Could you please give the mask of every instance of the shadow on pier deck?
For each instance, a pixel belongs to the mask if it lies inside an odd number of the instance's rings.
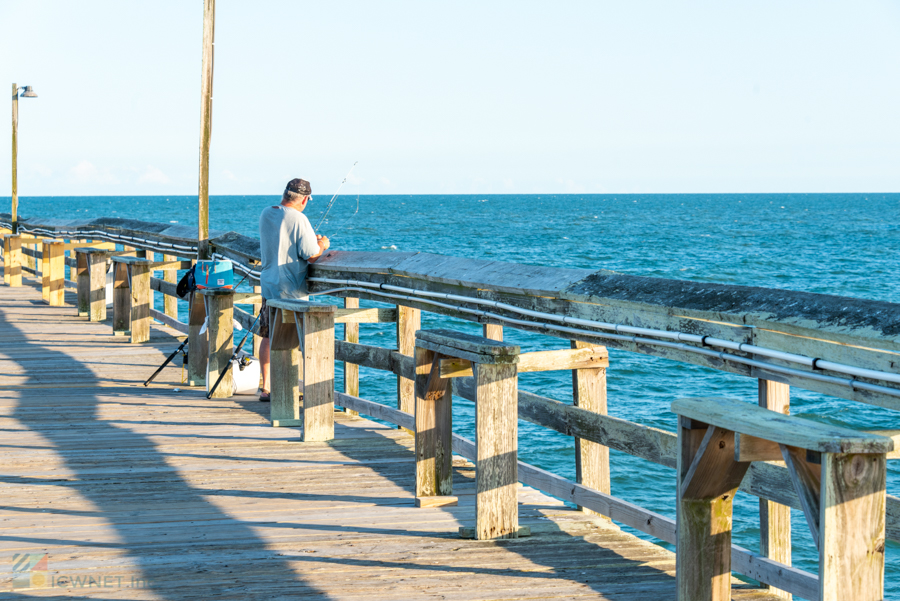
[[[77,318],[70,298],[66,308],[43,305],[40,290],[27,284],[21,288],[0,287],[0,548],[0,599],[39,597],[98,599],[451,599],[675,599],[674,554],[569,508],[529,487],[520,488],[521,523],[532,527],[533,537],[499,542],[460,540],[457,528],[474,520],[474,467],[457,460],[454,478],[459,508],[415,508],[412,437],[363,419],[336,418],[336,440],[329,443],[300,443],[298,430],[269,427],[264,406],[248,396],[207,401],[198,389],[175,392],[181,368],[168,368],[151,389],[140,383],[176,344],[168,329],[154,324],[150,343],[130,346],[125,338],[111,336],[111,327]],[[14,586],[14,559],[15,554],[47,554],[46,572],[34,569],[30,587]],[[735,599],[771,599],[769,595],[735,586]]]

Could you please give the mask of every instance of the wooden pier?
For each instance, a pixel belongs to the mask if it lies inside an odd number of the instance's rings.
[[[147,389],[141,383],[177,343],[174,330],[153,323],[148,344],[131,345],[126,337],[112,336],[110,322],[90,322],[77,315],[74,292],[67,292],[64,307],[44,305],[38,284],[26,277],[23,287],[0,286],[0,396],[2,437],[0,471],[0,599],[21,599],[32,596],[95,599],[461,599],[675,599],[675,554],[623,532],[604,519],[575,510],[529,487],[519,487],[520,523],[531,528],[531,537],[497,542],[459,539],[458,527],[474,524],[474,468],[459,457],[452,462],[458,507],[416,508],[413,437],[403,431],[337,412],[334,441],[301,443],[298,430],[270,427],[267,406],[249,397],[207,400],[199,389],[178,388],[182,370],[170,367]],[[47,554],[46,587],[13,589],[12,556],[17,554]],[[774,599],[735,581],[734,599]]]
[[[270,298],[272,403],[232,395],[230,375],[208,400],[202,389],[232,354],[234,320],[248,328],[259,311],[259,241],[233,232],[211,232],[202,245],[192,228],[102,217],[86,221],[20,221],[18,234],[3,236],[4,284],[0,289],[0,396],[3,406],[1,541],[11,559],[4,573],[9,598],[62,595],[89,598],[202,598],[545,599],[666,599],[720,601],[731,598],[877,601],[882,598],[886,540],[900,541],[900,499],[886,490],[886,461],[900,458],[900,431],[868,427],[865,433],[789,415],[791,387],[900,411],[900,304],[809,293],[637,277],[605,271],[548,268],[419,253],[329,252],[310,268],[310,292],[343,299],[344,305]],[[607,415],[607,347],[692,364],[750,379],[759,403],[723,398],[681,399],[673,382],[671,429],[660,429]],[[677,471],[673,519],[614,496],[609,448]],[[174,277],[202,248],[215,258],[231,260],[255,292],[201,291],[178,315]],[[574,482],[518,460],[519,419],[575,438]],[[731,506],[737,492],[760,498],[760,551],[732,544]],[[819,555],[819,574],[791,567],[790,507],[803,512]],[[519,388],[518,373],[556,370],[572,374],[572,398],[559,401]],[[368,399],[359,366],[395,374],[397,398]],[[561,344],[557,350],[529,350],[502,341],[506,327],[539,333]],[[478,323],[484,335],[422,327],[423,311]],[[147,389],[141,383],[185,335],[190,354],[183,369],[172,365]],[[475,402],[475,441],[453,432],[451,407],[454,402]],[[370,345],[361,332],[368,323],[395,324],[395,348]],[[618,529],[621,523],[678,548],[678,554]],[[335,379],[335,361],[345,364],[343,387]],[[153,294],[164,295],[163,312],[154,309]],[[760,582],[757,587],[734,579],[737,573]],[[344,340],[335,340],[335,324],[343,324]]]

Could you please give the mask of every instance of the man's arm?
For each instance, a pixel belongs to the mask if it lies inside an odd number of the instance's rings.
[[[317,242],[319,249],[318,253],[312,256],[307,259],[308,263],[315,263],[318,258],[327,250],[330,248],[330,243],[329,239],[325,236],[317,235]]]

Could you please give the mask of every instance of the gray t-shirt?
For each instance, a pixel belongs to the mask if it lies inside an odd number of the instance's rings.
[[[267,299],[288,298],[307,298],[306,278],[309,258],[317,254],[319,249],[315,233],[307,217],[302,213],[292,208],[281,206],[269,206],[262,211],[259,222],[262,269],[260,281],[263,297]]]

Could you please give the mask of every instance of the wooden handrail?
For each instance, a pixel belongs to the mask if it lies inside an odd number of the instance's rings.
[[[694,353],[684,347],[701,346],[693,341],[665,347],[622,337],[615,339],[564,332],[550,332],[526,314],[473,302],[500,302],[522,310],[669,332],[686,332],[896,375],[900,343],[890,336],[888,324],[900,322],[900,304],[796,292],[637,277],[605,272],[545,268],[416,253],[359,253],[331,251],[310,268],[310,291],[319,293],[346,286],[318,280],[352,281],[364,284],[332,294],[358,304],[356,298],[398,304],[398,309],[359,309],[353,304],[335,312],[335,323],[398,322],[398,349],[388,349],[346,341],[335,341],[335,359],[387,371],[398,375],[398,409],[377,409],[410,414],[410,387],[415,368],[409,344],[422,310],[486,324],[495,330],[499,325],[581,341],[695,364],[756,379],[787,391],[787,384],[851,400],[900,409],[900,399],[896,395],[841,386],[815,377],[839,375],[815,365],[797,367],[791,375]],[[676,435],[522,391],[518,393],[518,409],[522,418],[591,443],[609,446],[672,468],[675,463]],[[106,218],[77,223],[22,221],[22,226],[44,237],[86,238],[119,242],[134,248],[166,254],[167,267],[180,256],[191,256],[196,234],[186,227]],[[754,462],[740,485],[741,490],[792,507],[802,507],[785,466]],[[547,486],[546,491],[588,508],[619,507],[625,516],[626,510],[591,488],[521,469],[519,474]],[[258,270],[259,241],[231,232],[210,232],[213,251],[236,262],[236,268]],[[767,559],[733,551],[735,569],[764,581],[776,582]],[[900,541],[900,498],[886,495],[886,538]],[[463,363],[445,362],[443,376],[451,376],[453,392],[462,396],[471,385]],[[765,448],[747,435],[737,439],[738,451],[774,458],[771,445]],[[784,589],[814,599],[809,589],[810,575],[788,573],[796,581]],[[378,288],[384,285],[431,294],[454,294],[453,302],[435,298],[449,307],[426,302],[429,297]],[[577,369],[568,349],[548,352],[562,369]],[[173,299],[175,283],[150,278],[151,288]],[[900,386],[892,381],[858,377],[858,381],[900,391]],[[781,365],[779,361],[725,348],[728,353],[758,360],[761,364]],[[462,311],[474,308],[519,320],[515,323]],[[248,326],[254,316],[235,307],[235,319]],[[340,396],[351,410],[375,410]],[[643,528],[653,535],[661,522],[651,517]],[[192,315],[190,328],[198,329],[204,317]],[[524,353],[520,359],[524,368],[536,354]],[[250,303],[261,299],[256,293],[242,298]],[[603,369],[605,362],[594,360],[590,368]],[[393,422],[408,429],[408,419]],[[395,301],[381,292],[404,297]],[[259,283],[251,273],[249,283]]]

